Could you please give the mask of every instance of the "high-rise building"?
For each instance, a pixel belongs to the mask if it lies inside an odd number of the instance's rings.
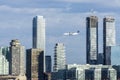
[[[25,75],[25,47],[20,44],[19,40],[15,39],[16,40],[12,40],[10,43],[10,66],[9,64],[10,68],[9,66],[10,70],[10,75],[15,75],[16,76],[21,75]]]
[[[52,57],[48,55],[46,56],[45,57],[46,70],[47,73],[51,73],[52,62],[51,58]]]
[[[109,16],[108,16],[104,18],[103,21],[103,51],[104,61],[103,59],[104,63],[102,64],[106,65],[110,65],[111,63],[111,57],[110,59],[111,55],[109,52],[111,46],[115,46],[116,43],[115,38],[115,19],[113,17]]]
[[[43,18],[43,16],[36,16],[33,18],[33,48],[37,48],[38,49],[38,48],[44,50],[44,54],[43,55],[44,55],[44,57],[45,57],[45,19]],[[45,60],[44,60],[44,67],[45,67]],[[44,68],[44,72],[46,71],[45,69],[47,68]],[[45,58],[44,59],[45,59]]]
[[[27,50],[26,61],[26,69],[27,79],[30,80],[44,80],[44,54],[43,50],[39,49],[29,49]]]
[[[43,16],[37,16],[33,18],[33,48],[39,48],[43,50],[45,50],[45,18],[44,20]]]
[[[54,68],[53,66],[54,71],[57,71],[61,69],[65,69],[66,62],[65,53],[65,47],[63,43],[56,43],[55,47],[54,60]]]
[[[86,63],[89,64],[97,64],[98,54],[98,17],[96,16],[89,16],[91,17],[87,17],[86,20],[86,53],[87,57],[86,55],[87,58]]]
[[[8,57],[9,53],[9,47],[0,47],[0,75],[8,75],[9,73],[9,55]]]

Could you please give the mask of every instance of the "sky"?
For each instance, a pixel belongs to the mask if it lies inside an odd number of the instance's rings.
[[[9,46],[9,44],[12,39],[19,39],[22,45],[23,45],[28,49],[32,47],[32,19],[37,15],[39,15],[44,16],[44,17],[46,21],[46,55],[51,55],[53,59],[54,52],[54,48],[56,43],[64,43],[66,48],[65,47],[66,53],[66,59],[67,64],[74,64],[72,63],[81,64],[85,64],[86,62],[86,20],[85,22],[86,17],[93,15],[98,16],[99,20],[99,46],[99,53],[102,53],[102,34],[103,25],[102,22],[104,17],[107,16],[111,16],[115,17],[116,27],[116,41],[118,46],[120,43],[120,36],[119,32],[120,28],[119,26],[120,22],[120,0],[0,0],[0,46]],[[75,32],[79,30],[80,32],[81,33],[77,36],[63,36],[63,33],[68,32]]]

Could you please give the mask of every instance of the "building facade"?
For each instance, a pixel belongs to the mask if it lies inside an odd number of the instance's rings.
[[[25,47],[20,44],[19,40],[15,39],[16,40],[12,40],[10,43],[10,62],[9,67],[10,65],[9,69],[10,67],[9,71],[10,69],[10,75],[16,75],[14,76],[21,75],[25,75]]]
[[[53,69],[54,71],[58,71],[60,69],[65,69],[66,62],[65,53],[65,47],[63,43],[56,43],[55,47],[54,60],[54,64]]]
[[[98,52],[98,17],[96,16],[89,16],[91,17],[87,17],[86,20],[86,55],[87,59],[86,57],[86,63],[89,64],[97,64]]]
[[[116,45],[115,36],[115,19],[113,17],[109,16],[108,16],[104,18],[103,21],[103,51],[104,59],[104,63],[102,64],[106,65],[110,65],[111,63],[111,57],[110,59],[111,55],[111,53],[110,55],[109,50],[111,46],[115,46]]]
[[[67,65],[66,70],[67,68],[66,79],[71,80],[117,80],[117,74],[116,70],[111,67],[113,66],[105,65],[107,66],[101,65],[78,65],[75,64],[71,65]]]
[[[33,48],[39,48],[43,50],[45,50],[45,18],[44,20],[43,16],[37,16],[33,18]]]
[[[43,50],[39,49],[29,49],[27,50],[26,61],[26,68],[27,80],[44,80],[44,54]]]
[[[85,65],[81,65],[73,64],[68,64],[67,66],[66,64],[66,69],[62,70],[58,70],[58,72],[53,72],[52,75],[52,80],[117,80],[117,73],[115,69],[113,68],[111,67],[113,66],[107,65],[87,65],[89,64]]]
[[[51,73],[52,62],[51,57],[52,56],[47,56],[49,55],[45,56],[45,60],[46,68],[46,73]]]
[[[0,75],[8,75],[9,73],[9,55],[8,57],[9,53],[9,47],[0,47]]]

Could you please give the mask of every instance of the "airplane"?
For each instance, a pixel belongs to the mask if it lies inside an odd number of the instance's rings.
[[[79,31],[75,32],[69,32],[62,34],[65,36],[74,36],[79,34]]]

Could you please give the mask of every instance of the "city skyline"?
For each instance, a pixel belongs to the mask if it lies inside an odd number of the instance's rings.
[[[46,31],[47,41],[46,54],[49,55],[53,56],[54,50],[53,51],[55,43],[59,42],[63,42],[66,46],[66,49],[67,63],[85,63],[86,55],[85,37],[85,28],[86,30],[85,23],[85,18],[90,15],[92,14],[96,15],[100,19],[99,22],[100,22],[98,26],[99,26],[99,32],[100,36],[99,40],[99,51],[102,52],[102,49],[101,49],[103,45],[101,44],[100,43],[102,43],[102,27],[103,17],[107,15],[111,15],[115,16],[116,22],[117,44],[119,45],[120,43],[119,38],[120,40],[119,29],[119,24],[120,18],[119,13],[119,1],[112,1],[112,2],[108,4],[103,4],[109,0],[103,1],[104,0],[98,1],[91,1],[83,0],[85,1],[73,0],[75,1],[69,0],[64,0],[58,1],[54,0],[50,1],[49,0],[43,1],[39,1],[35,0],[35,1],[30,0],[28,1],[18,0],[18,1],[11,2],[13,1],[2,1],[2,3],[0,4],[0,8],[1,16],[0,14],[1,23],[0,21],[1,28],[0,37],[1,35],[1,40],[0,46],[7,46],[9,45],[9,41],[13,39],[19,39],[23,45],[27,48],[31,48],[32,46],[32,18],[37,15],[40,15],[45,17],[46,20],[47,18],[46,24],[47,22]],[[73,31],[73,32],[78,30],[80,30],[80,36],[66,37],[62,35],[65,32]],[[93,9],[94,13],[91,13],[91,9]],[[34,4],[28,4],[32,2]],[[75,58],[76,58],[76,60],[72,60]],[[77,56],[73,55],[76,54]],[[112,5],[115,4],[117,5]],[[85,7],[83,6],[86,5]]]

